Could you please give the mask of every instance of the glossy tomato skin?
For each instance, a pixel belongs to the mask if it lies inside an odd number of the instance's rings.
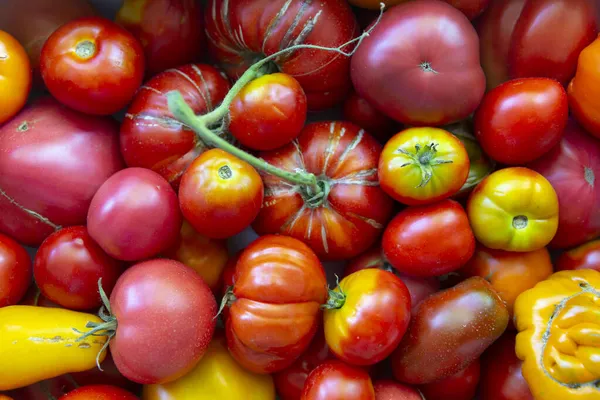
[[[290,142],[298,136],[305,124],[307,112],[307,102],[305,93],[297,80],[289,75],[281,73],[275,73],[258,77],[246,85],[237,95],[230,106],[229,122],[229,131],[242,145],[255,150],[273,150]]]
[[[457,373],[447,378],[420,386],[419,389],[427,400],[472,400],[475,396],[480,377],[480,362],[478,358],[464,369]]]
[[[563,270],[592,269],[600,272],[600,240],[594,240],[564,252],[560,255],[556,261],[556,270],[560,271]]]
[[[487,281],[479,277],[472,277],[449,289],[434,294],[422,302],[412,319],[408,330],[399,346],[392,355],[392,365],[394,376],[398,381],[414,384],[425,384],[450,377],[465,368],[482,354],[506,329],[509,318],[508,311],[502,300]]]
[[[125,107],[131,100],[142,83],[144,72],[144,57],[141,45],[130,33],[110,20],[98,17],[87,17],[68,22],[55,31],[48,39],[42,49],[40,66],[42,77],[47,88],[54,97],[62,103],[75,110],[94,115],[107,115],[115,113]]]
[[[600,124],[599,120],[600,110],[600,102],[598,102],[598,82],[600,82],[600,75],[597,70],[596,67],[600,58],[600,38],[596,38],[591,44],[581,51],[578,61],[576,72],[568,87],[569,105],[573,116],[589,133],[597,138],[600,138]]]
[[[410,386],[391,380],[381,380],[374,382],[375,400],[423,400],[421,393],[416,389]]]
[[[88,212],[87,227],[90,235],[110,257],[125,261],[137,261],[156,255],[170,247],[177,239],[182,222],[177,196],[167,181],[157,174],[149,170],[140,168],[127,168],[111,176],[100,188],[93,198]]]
[[[473,20],[481,14],[488,6],[493,0],[444,0],[448,3],[461,11],[469,20]]]
[[[21,110],[25,104],[31,88],[31,82],[32,78],[30,62],[26,52],[22,45],[12,36],[6,32],[0,30],[0,76],[1,80],[0,89],[0,125],[7,121]]]
[[[307,3],[302,0],[252,0],[232,0],[225,2],[218,0],[210,0],[206,8],[205,21],[210,50],[231,78],[236,79],[251,65],[256,61],[295,44],[303,44],[327,47],[337,47],[353,39],[358,34],[358,24],[347,2],[343,0],[335,0]],[[349,68],[350,62],[349,58],[333,52],[308,49],[301,49],[278,58],[271,63],[280,71],[296,78],[306,93],[308,108],[312,110],[322,110],[340,102],[350,90]]]
[[[382,147],[374,138],[354,124],[348,122],[326,121],[307,124],[296,142],[276,150],[259,154],[263,159],[273,165],[289,171],[301,170],[313,173],[329,187],[328,195],[319,206],[309,207],[306,189],[301,186],[290,187],[288,183],[277,177],[267,174],[263,175],[265,194],[263,206],[252,226],[258,234],[280,233],[294,237],[307,243],[322,260],[347,259],[361,253],[374,243],[391,216],[394,202],[379,186],[377,178],[377,165]]]
[[[358,367],[348,365],[338,360],[332,360],[324,363],[315,368],[309,375],[302,393],[301,400],[375,400],[375,393],[371,379],[366,371]]]
[[[399,131],[399,124],[395,121],[379,111],[365,99],[357,94],[356,92],[352,92],[346,99],[343,104],[343,113],[344,119],[353,123],[364,129],[384,144],[394,133]]]
[[[33,270],[31,260],[26,250],[14,240],[5,235],[0,234],[0,307],[18,304],[26,293],[32,281]]]
[[[60,398],[60,400],[89,400],[93,398],[95,400],[136,400],[139,398],[131,393],[121,388],[109,385],[88,385],[86,386],[80,387],[68,393]]]
[[[474,124],[476,136],[484,151],[493,159],[507,165],[523,164],[535,160],[547,152],[559,142],[568,120],[568,101],[566,92],[559,82],[548,78],[525,78],[511,80],[500,85],[486,94],[475,115]]]
[[[485,88],[485,77],[479,61],[479,42],[475,29],[461,12],[446,3],[435,0],[403,3],[386,11],[376,28],[362,43],[352,58],[351,65],[352,80],[357,93],[391,118],[409,125],[441,125],[464,119],[475,110],[483,95]],[[453,35],[448,35],[448,30],[452,30]],[[407,40],[398,41],[399,36]]]
[[[215,328],[217,308],[216,300],[210,290],[197,273],[190,268],[176,261],[164,259],[155,259],[136,264],[128,269],[119,279],[110,297],[112,312],[118,322],[116,336],[110,341],[110,350],[116,366],[125,377],[137,383],[146,384],[164,383],[172,381],[182,376],[191,370],[203,355],[211,339]]]
[[[123,264],[112,258],[96,243],[88,233],[85,226],[75,226],[61,229],[48,237],[39,248],[36,254],[34,262],[34,274],[35,280],[43,295],[50,300],[68,309],[84,311],[100,307],[102,303],[98,290],[98,280],[102,278],[102,287],[109,296],[118,278],[124,268]]]
[[[387,226],[382,239],[382,247],[384,256],[393,267],[400,272],[414,277],[431,277],[443,275],[456,270],[463,266],[471,257],[475,249],[475,239],[471,230],[466,212],[460,204],[453,200],[444,200],[434,204],[407,208],[398,213]]]
[[[307,349],[314,336],[319,325],[318,321],[322,314],[320,308],[327,296],[327,285],[324,270],[318,258],[310,248],[298,240],[287,236],[267,235],[254,240],[240,255],[235,269],[233,292],[235,299],[229,308],[229,314],[226,321],[226,335],[230,352],[242,366],[251,371],[259,373],[273,373],[287,368]]]

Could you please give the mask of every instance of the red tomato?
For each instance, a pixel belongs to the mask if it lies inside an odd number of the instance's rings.
[[[475,396],[480,375],[480,363],[478,358],[464,369],[457,373],[447,378],[438,381],[423,385],[419,388],[421,392],[427,400],[472,400]]]
[[[111,256],[119,260],[134,261],[154,256],[169,248],[177,239],[182,222],[177,196],[169,184],[159,175],[149,170],[140,168],[127,168],[111,176],[99,189],[92,201],[88,212],[87,225],[90,236]]]
[[[346,259],[361,253],[374,243],[391,216],[394,201],[384,193],[377,183],[377,164],[382,147],[373,137],[350,122],[312,122],[306,126],[296,142],[273,151],[261,153],[261,157],[270,164],[288,171],[303,171],[315,174],[325,194],[322,198],[311,200],[311,188],[301,185],[292,186],[280,178],[267,174],[263,176],[265,195],[263,206],[252,226],[258,234],[280,233],[294,237],[305,242],[324,260]]]
[[[253,63],[280,50],[296,44],[314,45],[332,48],[338,47],[354,38],[358,30],[357,22],[346,0],[334,0],[311,2],[300,0],[231,0],[224,2],[220,0],[209,0],[205,17],[205,21],[210,50],[232,78],[237,78]],[[309,109],[315,110],[328,108],[344,99],[350,88],[349,69],[350,58],[328,51],[317,51],[310,49],[301,49],[277,58],[271,64],[280,71],[296,78],[306,93]]]
[[[366,371],[358,367],[350,366],[338,360],[331,360],[323,363],[313,370],[309,375],[302,393],[301,400],[375,400],[375,395],[373,386],[371,379]]]
[[[475,249],[475,239],[465,211],[459,203],[453,200],[444,200],[430,205],[409,207],[398,213],[386,228],[382,241],[382,247],[384,256],[392,266],[400,272],[408,275],[420,277],[430,277],[443,275],[457,270],[467,262],[473,254]]]
[[[97,384],[117,386],[134,393],[139,393],[140,385],[129,380],[120,373],[115,364],[109,351],[108,350],[105,358],[101,365],[102,370],[95,368],[81,372],[68,374],[80,386],[93,385]],[[46,398],[41,400],[47,400]]]
[[[12,399],[19,400],[49,400],[62,398],[62,396],[78,387],[77,383],[72,378],[69,374],[68,374],[45,380],[14,390],[6,392],[6,394],[12,396],[8,398],[4,398],[0,393],[0,400],[8,400]]]
[[[134,400],[138,400],[138,397],[131,393],[125,390],[115,386],[105,385],[88,385],[76,389],[61,397],[59,400]]]
[[[410,386],[390,380],[382,380],[374,382],[375,400],[423,400],[421,393],[416,389]]]
[[[21,305],[29,305],[42,307],[57,308],[64,308],[59,305],[47,299],[41,292],[34,282],[29,288],[24,296],[19,303]]]
[[[112,114],[124,108],[131,100],[142,82],[144,74],[144,62],[143,49],[137,40],[128,32],[110,20],[96,17],[78,19],[67,23],[55,31],[48,39],[42,49],[40,68],[46,87],[57,100],[73,109],[89,114],[106,115]]]
[[[559,142],[567,122],[568,116],[568,101],[566,91],[557,81],[545,78],[526,78],[512,80],[504,83],[490,91],[484,98],[475,115],[474,122],[476,136],[484,151],[495,160],[505,164],[522,164],[535,160],[547,152]]]
[[[488,6],[492,0],[443,0],[445,1],[461,11],[468,19],[472,20],[479,16]]]
[[[357,93],[387,115],[403,123],[411,125],[441,125],[464,119],[475,110],[485,91],[485,77],[480,65],[477,33],[467,18],[458,10],[444,2],[432,0],[402,3],[386,11],[374,30],[362,43],[351,60],[351,76]]]
[[[395,121],[379,111],[365,99],[354,92],[347,97],[343,105],[343,113],[344,119],[353,123],[364,129],[380,141],[384,143],[388,140],[390,136],[399,131],[399,124]]]
[[[29,255],[25,249],[10,237],[0,234],[0,307],[18,304],[26,293],[32,281],[32,267]]]
[[[305,124],[307,112],[306,96],[302,88],[296,79],[289,75],[281,73],[275,73],[262,76],[250,82],[238,93],[230,106],[229,122],[229,131],[242,145],[254,150],[272,150],[280,147],[290,142],[298,136]]]
[[[592,269],[596,270],[600,272],[600,240],[594,240],[562,253],[556,261],[556,270],[560,271],[563,270]]]
[[[327,285],[324,270],[315,253],[301,241],[286,236],[266,235],[255,240],[242,252],[236,266],[233,290],[234,298],[229,306],[229,315],[226,321],[226,335],[230,352],[239,363],[248,370],[259,373],[270,373],[282,370],[290,366],[308,347],[316,332],[321,314],[320,307],[325,301],[327,296]]]
[[[25,50],[21,44],[12,36],[6,32],[0,30],[0,125],[11,119],[15,115],[22,109],[26,102],[31,88],[31,69],[29,59]]]

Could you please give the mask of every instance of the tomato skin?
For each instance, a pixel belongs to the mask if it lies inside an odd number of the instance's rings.
[[[35,280],[42,294],[48,299],[66,308],[76,310],[88,310],[100,307],[102,303],[98,290],[98,280],[102,278],[102,287],[109,296],[123,268],[123,264],[112,258],[96,243],[88,233],[85,226],[75,226],[61,229],[48,237],[41,245],[36,253],[34,264],[34,274]]]
[[[346,99],[343,104],[343,113],[344,119],[358,125],[379,140],[380,142],[385,143],[391,136],[399,130],[399,124],[395,121],[379,111],[365,99],[361,97],[354,91]]]
[[[127,379],[119,372],[109,351],[107,351],[105,360],[101,363],[102,371],[100,371],[97,367],[89,370],[69,374],[72,379],[80,386],[95,385],[99,384],[116,386],[131,392],[134,393],[139,393],[140,385]]]
[[[419,389],[427,400],[472,400],[476,393],[477,387],[480,377],[480,362],[477,358],[464,369],[457,373],[447,378],[420,386]]]
[[[331,360],[323,363],[314,369],[309,375],[302,393],[301,400],[375,400],[375,395],[373,386],[371,379],[366,371],[358,367],[348,365],[338,360]]]
[[[374,382],[375,400],[423,400],[421,393],[416,389],[410,386],[391,380],[381,380]]]
[[[59,400],[89,400],[93,398],[95,400],[138,400],[138,397],[131,393],[119,387],[107,385],[88,385],[86,386],[80,387],[72,391],[61,397]]]
[[[463,266],[471,257],[475,249],[475,239],[471,230],[467,216],[462,206],[456,201],[447,199],[430,205],[409,207],[397,214],[387,226],[382,239],[382,247],[384,256],[393,267],[400,272],[414,277],[431,277],[443,275],[456,270]],[[436,242],[436,247],[430,244]]]
[[[6,235],[0,234],[0,307],[18,304],[26,293],[32,281],[33,270],[31,261],[28,253],[21,245]]]
[[[598,102],[598,84],[600,81],[600,75],[595,67],[600,59],[600,35],[588,46],[582,50],[579,56],[575,75],[568,86],[569,105],[573,116],[588,132],[597,138],[600,138],[600,124],[599,120],[600,112],[600,102]]]
[[[524,78],[511,80],[500,85],[486,94],[475,115],[474,122],[476,136],[483,149],[490,157],[499,162],[511,165],[522,164],[535,160],[547,152],[559,142],[568,120],[568,101],[566,92],[559,82],[546,78]]]
[[[461,11],[469,20],[473,20],[481,14],[488,6],[492,0],[443,0],[445,1]]]
[[[26,52],[22,45],[12,36],[6,32],[0,30],[0,79],[0,121],[0,125],[7,121],[19,112],[26,103],[31,87],[32,76],[30,63]]]
[[[594,240],[564,252],[560,255],[556,261],[556,270],[559,271],[566,270],[589,269],[593,269],[600,272],[600,240]]]
[[[21,305],[28,305],[41,307],[56,308],[63,308],[63,307],[51,301],[44,296],[39,289],[35,283],[30,285],[30,286],[25,295],[18,304]]]
[[[127,31],[111,21],[100,17],[87,17],[68,22],[55,31],[48,39],[42,49],[40,65],[42,77],[47,88],[56,99],[71,108],[88,114],[101,115],[113,114],[125,107],[131,100],[142,83],[144,72],[144,61],[143,50],[139,42]]]

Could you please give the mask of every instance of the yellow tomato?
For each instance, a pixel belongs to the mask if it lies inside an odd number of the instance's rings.
[[[13,37],[9,34],[0,30],[0,125],[7,121],[20,111],[25,104],[31,87],[31,81],[32,77],[30,63],[29,59],[25,50],[21,44]]]

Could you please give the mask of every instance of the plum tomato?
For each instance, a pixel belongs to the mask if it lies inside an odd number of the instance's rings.
[[[17,242],[6,235],[0,234],[0,307],[10,306],[19,303],[26,293],[31,284],[32,280],[33,272],[31,260],[26,250]]]
[[[42,49],[40,69],[46,87],[57,100],[71,108],[88,114],[101,115],[113,114],[127,106],[142,83],[144,74],[144,58],[142,46],[133,35],[112,21],[99,17],[85,17],[68,22],[56,30],[48,39]]]
[[[12,36],[6,32],[0,30],[0,125],[7,121],[15,115],[22,109],[26,102],[31,88],[32,76],[30,62],[27,53],[21,44]]]
[[[566,92],[559,82],[546,78],[523,78],[509,81],[504,83],[487,93],[483,99],[474,117],[475,134],[484,151],[495,160],[501,163],[510,165],[521,164],[533,161],[547,152],[559,142],[568,120],[568,101]]]
[[[380,380],[374,382],[375,400],[423,400],[423,397],[418,390],[410,386],[391,380]]]
[[[297,80],[289,75],[281,73],[274,73],[261,76],[248,83],[236,96],[230,106],[229,123],[229,131],[243,146],[256,150],[272,150],[280,147],[290,142],[299,135],[306,121],[307,111],[306,95]]]
[[[381,361],[390,355],[397,346],[406,331],[410,320],[411,310],[410,295],[406,286],[397,276],[390,272],[375,268],[367,268],[353,273],[342,279],[334,290],[331,290],[327,302],[324,306],[324,328],[326,341],[330,349],[338,358],[347,363],[361,366],[372,365]]]
[[[301,400],[375,400],[375,394],[373,385],[370,377],[366,371],[362,368],[348,365],[338,360],[331,360],[323,363],[314,369],[309,375],[307,379],[302,393]]]
[[[378,174],[380,185],[385,192],[397,201],[409,205],[417,205],[433,203],[451,196],[456,193],[462,188],[468,177],[470,164],[468,154],[460,139],[445,130],[437,128],[418,127],[404,130],[394,136],[385,144],[379,161]]]
[[[399,132],[399,124],[395,121],[379,111],[365,99],[359,96],[356,92],[352,92],[346,99],[343,104],[343,113],[344,119],[351,122],[364,129],[384,144],[394,133]]]
[[[384,232],[382,240],[382,246],[384,257],[395,269],[404,274],[417,277],[429,277],[440,276],[457,270],[465,264],[473,255],[475,248],[475,239],[468,220],[466,212],[458,202],[446,199],[434,204],[409,207],[398,213],[387,226]]]
[[[594,240],[564,252],[560,254],[556,261],[556,270],[560,271],[563,270],[592,269],[600,272],[600,240]]]
[[[138,397],[131,393],[119,387],[108,385],[86,385],[78,388],[62,396],[59,400],[88,400],[92,399],[97,400],[138,400]]]
[[[177,239],[182,222],[177,196],[166,180],[156,173],[142,168],[127,168],[111,176],[98,190],[92,199],[87,218],[87,227],[90,235],[104,251],[114,258],[126,261],[135,261],[151,257],[169,248]]]
[[[464,369],[457,373],[447,378],[430,383],[422,385],[419,388],[425,399],[430,400],[472,400],[475,396],[480,377],[480,361],[477,359],[472,362]]]

